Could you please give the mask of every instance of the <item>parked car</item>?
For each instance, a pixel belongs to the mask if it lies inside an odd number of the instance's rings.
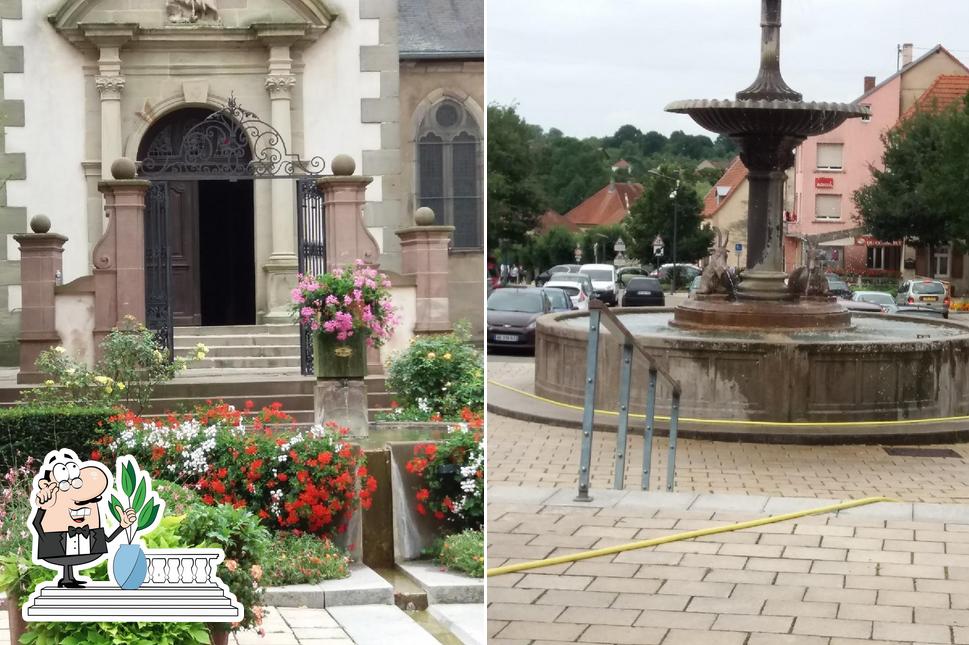
[[[618,269],[616,274],[618,286],[625,289],[628,282],[635,277],[640,276],[647,276],[649,273],[648,269],[641,267],[623,267]]]
[[[613,306],[617,305],[618,301],[616,285],[616,269],[614,265],[608,264],[586,264],[582,265],[579,272],[588,275],[592,281],[595,297],[608,305]]]
[[[844,306],[849,312],[866,313],[874,313],[879,314],[884,312],[881,307],[877,304],[859,300],[845,299],[839,298],[838,302]]]
[[[942,312],[944,318],[948,318],[950,299],[944,283],[938,280],[925,278],[904,281],[899,288],[896,300],[896,305],[916,305],[933,308]]]
[[[548,298],[551,304],[552,312],[572,311],[578,308],[572,300],[571,294],[565,290],[575,288],[570,285],[565,287],[558,287],[546,284],[542,290]]]
[[[690,284],[694,278],[703,273],[700,267],[691,264],[677,263],[676,265],[678,269],[677,284],[683,286]],[[650,277],[655,277],[662,281],[667,281],[671,279],[671,272],[674,265],[671,263],[661,265],[659,268],[650,273]]]
[[[702,278],[702,275],[697,275],[690,284],[688,293],[688,297],[695,298],[697,292],[700,286]]]
[[[829,293],[845,300],[850,300],[852,296],[852,291],[844,280],[836,274],[828,273],[825,276],[827,283]]]
[[[664,292],[657,278],[643,276],[641,277],[635,277],[630,280],[623,296],[622,303],[622,307],[665,306],[665,301]]]
[[[941,309],[920,305],[898,305],[895,314],[902,315],[906,315],[919,316],[944,319],[948,318],[948,314],[947,310],[939,310]]]
[[[586,276],[586,281],[558,279],[556,277],[564,274],[556,274],[553,279],[546,283],[544,288],[554,288],[563,291],[568,294],[574,309],[583,310],[587,310],[589,302],[593,296],[591,282]],[[577,276],[580,274],[567,274]]]
[[[889,293],[874,291],[857,291],[852,294],[851,300],[855,302],[863,302],[873,304],[879,306],[883,312],[888,314],[895,313],[897,307],[894,299]]]
[[[535,341],[535,331],[537,319],[542,315],[552,311],[551,303],[547,295],[540,288],[505,288],[495,290],[487,299],[487,343],[489,347],[506,347],[528,349],[534,349]]]
[[[540,287],[545,285],[555,273],[579,273],[580,264],[562,264],[560,265],[556,265],[540,273],[535,280],[535,285]]]
[[[588,300],[594,297],[594,288],[590,277],[583,273],[556,273],[551,276],[550,282],[562,282],[579,283],[584,285],[583,292]]]

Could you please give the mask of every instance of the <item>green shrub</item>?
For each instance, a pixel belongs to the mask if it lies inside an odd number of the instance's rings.
[[[348,576],[350,559],[344,551],[335,545],[328,539],[309,534],[276,533],[273,545],[273,556],[267,563],[264,570],[263,584],[268,587],[298,584],[315,584],[324,580],[344,578]]]
[[[193,506],[202,504],[201,498],[197,492],[192,488],[172,483],[168,481],[155,478],[152,482],[152,489],[165,503],[165,508],[164,512],[166,516],[171,516],[184,515]]]
[[[69,355],[64,347],[55,347],[42,352],[36,361],[36,367],[48,377],[40,387],[29,389],[22,394],[25,402],[43,405],[76,406],[115,406],[120,404],[139,413],[146,408],[157,384],[170,380],[186,367],[188,360],[204,360],[208,349],[200,343],[192,351],[189,357],[171,357],[167,349],[161,346],[154,333],[128,315],[121,327],[112,329],[100,344],[101,358],[93,368]]]
[[[246,629],[260,625],[262,618],[262,599],[264,591],[260,584],[267,555],[272,544],[268,530],[260,524],[257,517],[243,508],[237,509],[228,505],[191,507],[178,528],[178,534],[181,540],[194,546],[220,548],[224,551],[225,559],[219,566],[217,573],[244,608],[245,615],[240,623],[223,625],[224,629]]]
[[[470,334],[468,324],[460,323],[453,334],[420,337],[413,339],[410,347],[392,358],[387,374],[387,383],[391,390],[396,392],[399,414],[403,416],[416,409],[426,418],[439,417],[443,420],[459,420],[462,409],[467,408],[476,413],[483,409],[484,381],[482,354],[470,343]]]
[[[5,469],[18,466],[26,462],[28,456],[41,461],[49,451],[62,448],[72,449],[83,459],[88,457],[101,433],[107,421],[115,413],[108,407],[76,407],[54,406],[40,407],[22,405],[12,408],[0,409],[0,468]]]
[[[463,532],[445,537],[436,558],[439,563],[447,568],[462,571],[473,577],[484,577],[484,536],[481,530],[467,530]]]

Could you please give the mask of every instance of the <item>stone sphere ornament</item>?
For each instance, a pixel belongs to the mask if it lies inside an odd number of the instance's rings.
[[[425,226],[432,225],[435,220],[435,212],[430,208],[425,206],[417,209],[414,214],[414,220],[416,225],[421,226]]]
[[[354,160],[351,156],[344,154],[338,154],[333,159],[331,163],[331,168],[334,175],[341,176],[348,176],[353,175],[356,166]]]
[[[112,164],[110,169],[113,177],[117,180],[127,180],[134,179],[137,172],[137,168],[135,162],[128,158],[122,157],[115,160]]]
[[[48,216],[41,214],[37,214],[31,218],[29,225],[32,232],[36,234],[45,234],[49,232],[51,227],[51,221]]]

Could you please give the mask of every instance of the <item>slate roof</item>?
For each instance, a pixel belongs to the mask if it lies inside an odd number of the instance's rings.
[[[704,208],[702,213],[703,217],[708,218],[712,217],[730,198],[739,186],[746,180],[748,173],[747,169],[738,156],[734,159],[723,175],[708,192],[704,199]],[[718,204],[717,200],[717,188],[726,189],[726,193],[720,199]]]
[[[644,189],[642,185],[637,183],[624,183],[618,182],[609,184],[565,214],[566,218],[578,226],[587,227],[602,225],[609,225],[619,223],[625,217],[633,203],[642,196]]]
[[[399,0],[399,54],[401,59],[445,58],[473,59],[484,59],[484,0]]]

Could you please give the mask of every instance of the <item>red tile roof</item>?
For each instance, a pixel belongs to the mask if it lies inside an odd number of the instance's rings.
[[[969,76],[957,75],[939,75],[917,100],[913,106],[902,116],[901,120],[910,117],[916,110],[943,110],[953,103],[963,98],[969,91]]]
[[[539,219],[536,229],[541,233],[545,233],[556,227],[563,227],[572,232],[578,231],[579,227],[574,223],[553,209],[548,209]]]
[[[644,191],[643,186],[637,183],[624,183],[618,182],[609,184],[568,212],[563,216],[579,227],[588,227],[615,224],[620,222],[624,218],[635,201],[641,197]]]
[[[627,169],[631,166],[626,160],[621,159],[611,166],[614,169]]]
[[[708,192],[704,199],[704,208],[702,213],[703,217],[708,218],[712,217],[726,202],[734,194],[735,190],[747,178],[748,170],[737,155],[733,160],[723,175]],[[726,194],[721,197],[718,203],[717,194],[717,187],[727,188]]]

